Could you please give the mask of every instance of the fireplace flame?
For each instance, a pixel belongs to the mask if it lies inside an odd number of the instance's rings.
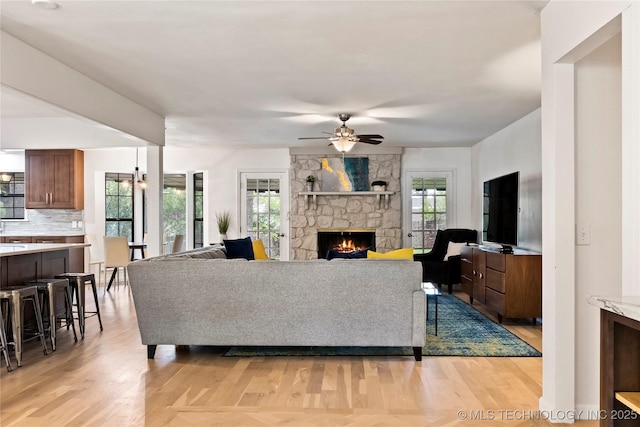
[[[361,248],[360,247],[355,245],[352,240],[343,239],[342,243],[338,243],[333,249],[339,252],[345,253],[348,252],[352,252],[361,250]]]

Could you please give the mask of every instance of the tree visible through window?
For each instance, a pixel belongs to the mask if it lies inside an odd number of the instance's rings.
[[[193,196],[194,204],[194,248],[203,247],[204,243],[203,233],[204,215],[203,211],[204,209],[203,172],[193,174],[194,187],[193,185],[194,197]]]
[[[134,211],[133,194],[132,187],[130,183],[133,182],[133,174],[111,173],[105,173],[105,236],[126,236],[131,241],[133,241],[133,231]]]
[[[414,178],[412,181],[412,231],[412,244],[416,253],[428,252],[433,246],[437,229],[445,229],[447,225],[446,211],[447,207],[446,198],[446,178]]]
[[[186,174],[164,174],[163,199],[163,220],[164,234],[168,242],[172,244],[177,235],[185,236],[186,224]],[[185,248],[178,248],[180,250]]]
[[[10,173],[6,172],[2,172],[0,181],[0,219],[25,219],[24,196],[25,189],[24,180],[24,173],[20,172]]]

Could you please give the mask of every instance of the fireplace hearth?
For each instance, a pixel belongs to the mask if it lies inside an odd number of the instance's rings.
[[[347,254],[360,251],[364,249],[368,249],[375,250],[375,229],[345,229],[341,230],[337,229],[330,230],[318,230],[317,240],[318,244],[318,258],[327,258],[328,251],[333,251],[338,253]]]

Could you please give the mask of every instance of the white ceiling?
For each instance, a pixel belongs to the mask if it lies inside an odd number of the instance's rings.
[[[326,145],[320,141],[297,141],[299,136],[319,136],[339,125],[336,115],[345,111],[354,115],[348,124],[360,133],[381,133],[387,146],[416,147],[471,146],[540,106],[540,68],[539,13],[546,1],[108,1],[60,1],[60,8],[52,11],[36,8],[29,0],[0,1],[1,29],[166,118],[168,146],[310,147]],[[62,144],[73,147],[135,145],[130,141],[104,129],[87,133],[91,124],[35,100],[1,91],[2,147],[52,146]]]

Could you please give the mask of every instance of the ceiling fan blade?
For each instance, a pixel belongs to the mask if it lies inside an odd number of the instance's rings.
[[[382,143],[382,141],[374,140],[364,139],[360,139],[358,142],[369,144],[377,145]]]
[[[298,140],[306,140],[321,139],[325,140],[329,138],[327,137],[299,137]]]
[[[357,138],[364,139],[369,138],[369,139],[373,138],[374,139],[384,139],[384,137],[380,135],[376,134],[360,134],[355,136],[359,137]]]

